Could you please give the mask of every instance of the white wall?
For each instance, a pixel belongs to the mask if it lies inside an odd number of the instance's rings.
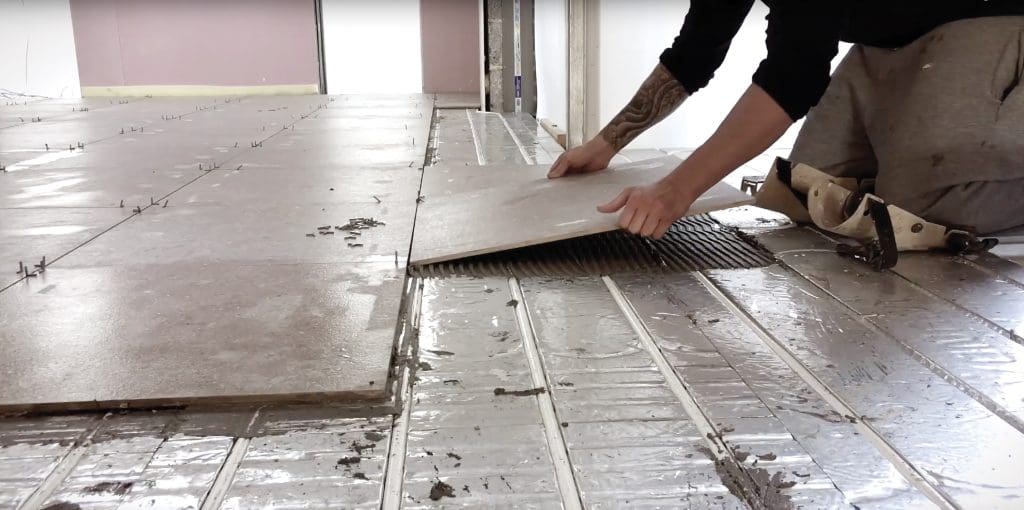
[[[420,0],[323,0],[324,48],[327,86],[329,94],[404,93],[422,93],[422,57],[420,33]]]
[[[658,63],[659,55],[678,32],[687,11],[687,1],[681,0],[599,0],[599,26],[600,40],[599,63],[600,94],[599,109],[600,125],[604,126],[626,105],[638,88]],[[692,127],[678,112],[636,139],[628,148],[684,147]]]
[[[567,12],[566,0],[535,0],[535,47],[537,90],[537,119],[549,119],[564,130],[567,126]]]
[[[0,93],[37,95],[49,97],[80,98],[80,86],[70,9],[68,0],[0,0]]]
[[[599,72],[599,115],[602,126],[608,122],[626,105],[640,85],[657,64],[661,52],[672,43],[682,24],[689,7],[689,0],[599,0],[600,13]],[[750,14],[734,40],[728,55],[709,85],[699,91],[676,112],[633,142],[629,148],[664,148],[697,147],[709,137],[751,82],[751,77],[766,53],[765,44],[767,6],[757,1]],[[556,54],[555,46],[562,43],[556,35],[542,44],[538,38],[538,92],[541,105],[545,100],[565,102],[564,97],[556,95],[564,90],[564,72],[541,73],[555,61],[564,62],[564,56]],[[800,125],[796,124],[777,144],[776,148],[791,147]],[[538,0],[538,37],[541,32],[541,4],[556,4],[564,9],[563,0]],[[538,108],[538,117],[557,110],[553,105]],[[844,55],[848,45],[844,45],[834,64]],[[545,10],[556,11],[555,5],[544,5]],[[564,25],[560,27],[560,34],[564,33]],[[548,14],[553,20],[556,14]],[[559,22],[564,23],[564,14]]]

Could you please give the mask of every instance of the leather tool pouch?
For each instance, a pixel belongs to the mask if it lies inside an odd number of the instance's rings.
[[[785,214],[798,223],[812,223],[819,228],[854,240],[852,244],[838,244],[837,253],[864,261],[877,270],[887,269],[896,265],[900,251],[944,250],[955,253],[985,252],[998,244],[996,239],[981,239],[967,229],[949,227],[929,222],[901,208],[885,203],[884,199],[873,194],[873,181],[834,177],[804,164],[795,164],[778,157],[756,198],[756,205]]]

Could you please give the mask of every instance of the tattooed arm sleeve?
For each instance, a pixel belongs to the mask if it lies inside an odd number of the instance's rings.
[[[601,132],[600,136],[618,152],[638,136],[649,128],[662,120],[678,108],[688,96],[687,92],[684,88],[663,65],[659,64],[643,84],[629,103]]]

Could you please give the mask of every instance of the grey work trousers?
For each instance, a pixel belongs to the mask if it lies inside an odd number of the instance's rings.
[[[795,163],[804,163],[836,176],[875,179],[875,193],[886,201],[938,224],[972,228],[982,234],[1024,225],[1024,22],[1024,17],[990,17],[957,21],[940,26],[903,48],[887,49],[854,45],[834,74],[830,86],[801,129],[790,158]]]

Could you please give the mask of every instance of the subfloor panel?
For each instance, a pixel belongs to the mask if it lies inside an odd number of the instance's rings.
[[[23,409],[157,406],[193,403],[220,403],[382,397],[386,383],[404,275],[393,267],[370,264],[252,265],[187,263],[68,269],[55,267],[0,294],[0,360],[4,382],[0,408]]]

